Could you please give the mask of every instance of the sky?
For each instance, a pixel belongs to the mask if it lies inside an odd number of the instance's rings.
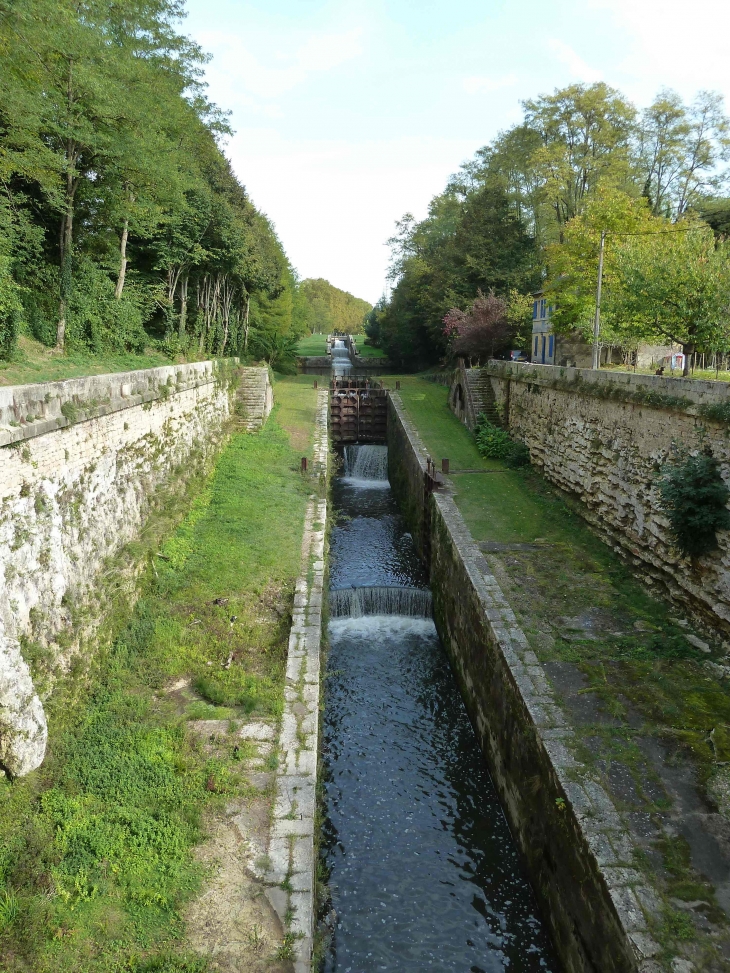
[[[422,219],[432,197],[442,191],[449,177],[484,144],[521,119],[521,101],[572,83],[603,81],[618,88],[640,108],[648,104],[662,87],[673,88],[689,102],[701,88],[722,92],[730,108],[730,74],[727,63],[727,38],[730,34],[730,1],[722,0],[481,0],[187,0],[188,17],[183,28],[213,57],[206,70],[210,99],[229,112],[234,133],[225,149],[254,203],[271,218],[291,261],[302,278],[319,277],[374,304],[385,290],[389,255],[387,242],[400,218],[408,212]]]

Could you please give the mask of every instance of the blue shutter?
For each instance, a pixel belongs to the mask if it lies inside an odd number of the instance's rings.
[[[533,304],[533,320],[537,319],[538,313],[538,302],[536,299]]]
[[[549,348],[548,357],[552,359],[553,355],[554,340],[554,336],[551,334],[549,337]]]

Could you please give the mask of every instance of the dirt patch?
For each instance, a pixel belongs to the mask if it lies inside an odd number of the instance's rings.
[[[202,893],[189,906],[185,915],[188,945],[192,950],[210,959],[212,969],[224,973],[292,973],[291,961],[278,959],[277,954],[284,942],[284,932],[279,919],[269,903],[262,878],[268,864],[267,854],[274,789],[274,773],[265,769],[275,747],[276,727],[270,723],[233,720],[195,720],[188,724],[189,731],[199,738],[204,749],[210,756],[219,757],[235,748],[241,762],[232,785],[243,793],[230,798],[224,807],[211,815],[206,823],[209,838],[196,849],[196,858],[210,873]]]

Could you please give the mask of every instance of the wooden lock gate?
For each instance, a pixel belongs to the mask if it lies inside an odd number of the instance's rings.
[[[353,443],[357,442],[374,443],[386,441],[387,423],[387,390],[373,384],[367,379],[333,379],[330,385],[330,432],[333,443]]]

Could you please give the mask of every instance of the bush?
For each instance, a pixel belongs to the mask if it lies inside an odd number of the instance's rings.
[[[481,413],[475,432],[476,444],[481,455],[488,458],[505,460],[506,464],[513,468],[521,468],[529,465],[531,461],[530,453],[528,447],[523,443],[512,439],[507,431],[500,428],[491,423],[485,415]]]
[[[722,477],[719,462],[711,455],[706,454],[688,458],[667,468],[660,482],[662,506],[669,516],[671,530],[678,548],[686,556],[698,557],[718,548],[716,531],[730,529],[730,512],[726,506],[730,493]]]
[[[497,459],[506,459],[516,445],[506,431],[494,425],[482,414],[479,419],[475,432],[477,446],[482,456]]]

